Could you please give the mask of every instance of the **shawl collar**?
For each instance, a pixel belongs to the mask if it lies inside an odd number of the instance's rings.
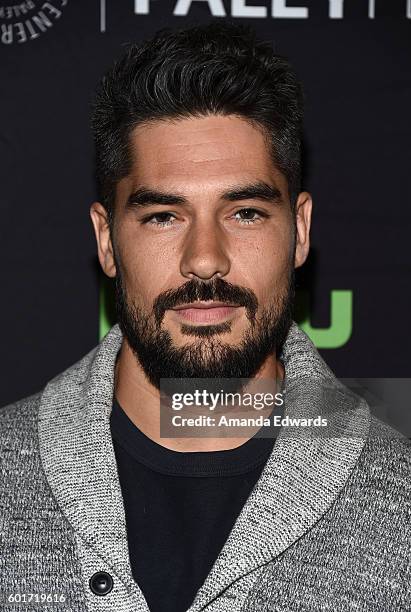
[[[278,556],[312,527],[331,506],[349,477],[362,450],[369,427],[370,415],[368,405],[340,384],[326,365],[307,336],[293,323],[289,331],[281,357],[285,367],[286,415],[315,416],[321,412],[330,415],[332,423],[326,435],[311,437],[302,433],[293,437],[282,428],[260,478],[243,508],[223,548],[189,610],[199,612],[231,583]],[[42,395],[39,413],[39,434],[41,458],[49,484],[63,512],[79,537],[98,554],[123,584],[140,609],[144,609],[144,597],[132,577],[129,559],[124,509],[111,437],[109,420],[112,407],[115,362],[123,337],[116,324],[98,345],[80,361],[48,383]],[[324,384],[334,387],[333,400],[324,407]]]

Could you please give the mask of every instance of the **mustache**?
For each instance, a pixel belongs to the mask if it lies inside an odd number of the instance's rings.
[[[160,326],[166,310],[187,304],[197,301],[218,301],[226,303],[230,303],[245,307],[247,316],[251,323],[255,322],[255,317],[258,306],[258,301],[256,296],[252,290],[241,286],[234,285],[220,278],[216,278],[211,281],[203,282],[192,279],[188,281],[176,289],[170,289],[160,294],[154,301],[153,308],[155,319],[158,326]]]

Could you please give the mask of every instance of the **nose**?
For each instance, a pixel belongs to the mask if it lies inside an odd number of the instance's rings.
[[[197,220],[190,229],[186,237],[180,262],[180,271],[183,276],[191,279],[195,277],[202,280],[210,280],[215,276],[222,277],[228,274],[230,270],[230,260],[226,251],[225,238],[222,229],[215,223],[211,220]]]

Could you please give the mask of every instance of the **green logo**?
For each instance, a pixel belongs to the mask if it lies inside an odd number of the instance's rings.
[[[330,324],[327,328],[312,327],[310,320],[310,306],[309,293],[306,291],[300,291],[296,293],[296,319],[300,327],[310,338],[317,348],[335,349],[344,346],[348,341],[352,335],[353,321],[353,292],[350,290],[332,290],[330,294]]]

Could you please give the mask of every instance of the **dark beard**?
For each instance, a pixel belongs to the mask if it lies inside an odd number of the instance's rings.
[[[256,296],[251,290],[233,285],[219,278],[209,282],[189,281],[175,290],[170,290],[158,296],[154,303],[152,313],[147,313],[128,299],[119,266],[117,261],[116,286],[116,309],[119,326],[151,384],[160,390],[160,378],[252,378],[258,371],[269,354],[281,350],[292,320],[292,313],[294,297],[294,269],[290,265],[289,282],[280,298],[274,299],[262,313],[260,317],[256,317],[258,302]],[[169,332],[160,327],[166,310],[178,305],[187,304],[197,300],[209,300],[234,303],[245,307],[250,326],[239,346],[231,346],[216,335],[232,330],[230,321],[215,325],[199,326],[181,325],[181,333],[192,336],[196,335],[199,340],[182,347],[174,346]]]

